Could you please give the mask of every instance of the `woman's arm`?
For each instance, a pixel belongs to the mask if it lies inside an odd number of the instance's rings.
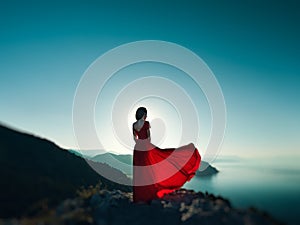
[[[148,140],[151,140],[150,131],[150,129],[151,127],[149,122],[149,126],[147,130],[147,136]]]
[[[133,138],[135,142],[137,141],[138,137],[137,135],[133,135]]]
[[[134,124],[132,128],[133,132],[133,138],[135,142],[137,141],[138,137],[138,136],[134,128]]]

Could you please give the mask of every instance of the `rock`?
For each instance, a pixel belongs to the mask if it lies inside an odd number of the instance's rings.
[[[42,224],[84,224],[107,225],[121,225],[125,224],[136,225],[163,225],[167,224],[178,225],[192,225],[196,224],[213,225],[229,225],[233,224],[238,225],[263,225],[267,224],[274,225],[281,224],[272,218],[266,213],[253,208],[245,209],[238,209],[232,208],[230,202],[220,196],[215,196],[209,193],[195,192],[191,190],[180,189],[161,198],[152,200],[150,204],[144,203],[132,203],[132,193],[124,192],[117,190],[99,190],[95,193],[91,195],[80,195],[75,198],[66,200],[57,206],[54,213],[50,211],[47,215],[40,216],[19,220],[9,220],[16,224],[29,224],[36,224],[38,220]],[[0,219],[0,225],[5,224],[12,224],[7,221],[2,222]]]

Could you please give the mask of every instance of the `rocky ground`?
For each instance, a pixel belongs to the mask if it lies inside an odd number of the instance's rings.
[[[175,225],[180,224],[185,225],[200,224],[205,225],[224,224],[237,225],[241,224],[252,225],[256,225],[281,224],[272,218],[266,213],[253,208],[245,209],[236,209],[232,207],[229,201],[221,197],[217,197],[211,194],[199,192],[195,192],[191,190],[181,189],[158,200],[154,200],[149,204],[132,202],[132,192],[123,192],[119,190],[115,190],[111,191],[90,186],[92,187],[78,191],[77,197],[71,199],[67,199],[53,209],[44,208],[33,217],[29,218],[13,219],[0,220],[0,225],[29,225],[33,224],[44,225],[48,224],[61,225],[85,224],[106,225],[122,225],[120,224],[137,225]]]

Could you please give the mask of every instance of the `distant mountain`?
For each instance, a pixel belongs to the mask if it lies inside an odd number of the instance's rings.
[[[237,163],[241,161],[241,158],[239,156],[231,155],[222,155],[218,156],[215,160],[215,162],[220,163]]]
[[[101,149],[89,149],[81,150],[69,149],[69,151],[75,154],[78,154],[85,158],[88,158],[89,159],[97,155],[106,153],[108,151]]]
[[[100,154],[95,156],[91,158],[91,160],[97,162],[106,163],[112,167],[117,169],[120,170],[127,175],[131,176],[132,174],[132,166],[133,156],[131,155],[119,155],[111,153],[103,153],[105,154]],[[200,170],[197,171],[196,175],[199,176],[210,176],[215,174],[218,173],[218,170],[207,162],[203,161],[201,161]],[[206,169],[202,171],[201,168],[206,168]]]
[[[24,133],[19,132],[1,125],[0,126],[0,217],[14,217],[24,215],[30,215],[30,212],[37,206],[50,206],[56,204],[66,198],[74,196],[76,192],[80,187],[85,186],[94,185],[100,182],[108,189],[119,189],[125,191],[131,191],[131,187],[115,183],[101,176],[92,169],[83,158],[77,156],[59,147],[48,140]],[[121,172],[111,167],[106,164],[91,162],[99,170],[112,174],[122,180],[128,181],[128,178]]]
[[[127,175],[132,175],[132,166],[133,156],[131,155],[119,155],[111,153],[103,153],[105,154],[100,154],[95,156],[90,159],[93,161],[102,163],[106,163],[112,167],[117,169],[121,171]]]
[[[211,166],[208,162],[202,161],[201,162],[200,167],[198,171],[196,172],[196,176],[204,177],[207,176],[211,176],[217,174],[219,172],[215,167]],[[205,170],[201,170],[202,168],[206,168]]]

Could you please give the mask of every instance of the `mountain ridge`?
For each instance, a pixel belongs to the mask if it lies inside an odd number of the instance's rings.
[[[128,154],[116,154],[109,152],[105,152],[107,153],[98,154],[92,157],[87,157],[87,159],[97,162],[105,163],[111,166],[112,167],[117,169],[129,176],[132,176],[132,170],[133,156]],[[195,176],[206,177],[212,176],[218,173],[219,171],[209,163],[205,161],[201,161],[201,164],[199,169],[197,171]],[[75,154],[80,154],[82,158],[86,158],[86,156],[83,154],[75,150],[70,150]],[[202,171],[201,168],[206,168]]]
[[[100,182],[109,189],[119,189],[125,191],[131,191],[131,187],[115,183],[101,176],[89,166],[85,160],[61,148],[54,143],[46,139],[20,131],[14,130],[13,128],[0,124],[0,210],[0,217],[20,216],[24,214],[30,214],[35,205],[44,204],[53,205],[66,198],[74,196],[77,189],[83,186],[95,185]],[[105,164],[97,163],[92,162],[92,165],[118,175],[122,179],[128,179],[123,173]]]

